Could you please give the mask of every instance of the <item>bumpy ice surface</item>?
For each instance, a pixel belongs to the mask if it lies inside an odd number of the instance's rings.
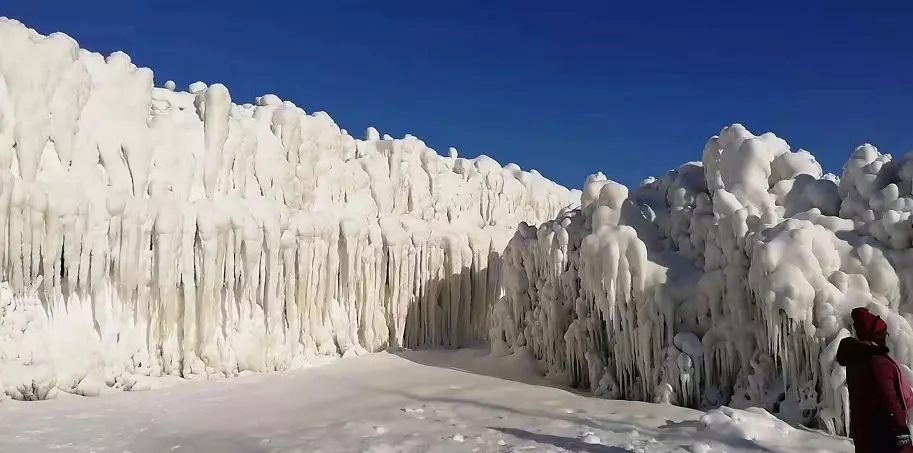
[[[323,113],[310,113],[271,94],[258,98],[255,104],[234,105],[225,85],[194,83],[187,92],[175,92],[173,83],[155,89],[151,70],[135,67],[123,52],[104,57],[81,49],[64,34],[41,35],[12,20],[0,19],[0,280],[0,389],[14,399],[43,399],[58,391],[90,395],[109,387],[140,390],[155,383],[147,377],[176,376],[193,379],[303,367],[320,357],[377,351],[389,346],[461,346],[486,342],[489,309],[499,295],[500,253],[520,221],[543,222],[580,196],[540,176],[483,156],[464,160],[452,148],[448,157],[440,156],[416,138],[391,139],[370,128],[364,140],[355,139]]]
[[[913,162],[880,153],[872,144],[859,146],[845,166],[843,177],[826,174],[808,151],[793,151],[772,133],[756,136],[737,123],[708,140],[700,162],[689,162],[657,179],[649,178],[633,191],[598,174],[587,179],[579,205],[538,227],[523,225],[505,250],[503,283],[506,293],[495,305],[490,339],[496,350],[528,348],[546,364],[550,377],[609,397],[671,402],[694,407],[722,405],[764,408],[787,420],[815,425],[836,433],[846,433],[848,404],[844,368],[834,363],[838,343],[849,334],[851,308],[866,305],[889,322],[889,345],[907,373],[913,360],[911,245]]]
[[[14,399],[42,399],[63,392],[93,395],[106,388],[146,389],[162,375],[198,379],[303,367],[323,356],[351,355],[396,346],[463,346],[489,342],[497,353],[527,351],[543,363],[551,379],[613,397],[692,405],[759,406],[787,420],[811,423],[841,434],[847,429],[845,373],[833,360],[837,343],[848,334],[848,312],[866,304],[889,322],[889,346],[905,366],[913,363],[911,313],[911,262],[913,164],[863,144],[854,152],[840,177],[825,173],[809,152],[795,151],[771,133],[756,136],[736,123],[709,140],[700,160],[630,190],[597,174],[587,179],[582,192],[568,190],[512,164],[502,167],[490,158],[442,157],[412,136],[396,140],[369,129],[364,140],[354,139],[322,113],[311,114],[270,94],[253,104],[234,105],[226,86],[195,83],[185,92],[153,87],[151,71],[135,67],[124,53],[104,57],[82,50],[65,34],[41,35],[5,18],[0,30],[0,280],[0,389]]]

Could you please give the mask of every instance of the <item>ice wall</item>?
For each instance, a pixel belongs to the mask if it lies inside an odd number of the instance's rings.
[[[708,141],[700,162],[690,162],[658,179],[649,178],[633,191],[598,174],[587,180],[578,206],[537,227],[524,224],[510,241],[504,256],[505,295],[496,303],[490,338],[496,350],[527,348],[543,361],[552,377],[606,396],[670,402],[691,406],[761,406],[788,420],[813,424],[836,433],[845,433],[848,408],[844,369],[834,363],[837,344],[851,332],[850,310],[865,305],[888,321],[891,353],[906,366],[913,364],[913,272],[913,225],[913,164],[909,157],[893,160],[870,145],[859,146],[845,166],[842,179],[825,173],[809,152],[793,150],[774,134],[754,135],[736,123]]]
[[[369,128],[365,140],[354,139],[321,112],[311,114],[273,95],[262,96],[253,104],[235,105],[225,85],[196,83],[179,93],[171,82],[155,89],[151,70],[135,67],[123,52],[104,57],[82,50],[65,34],[43,36],[15,21],[0,18],[0,389],[16,399],[42,399],[57,391],[92,395],[107,387],[133,389],[149,387],[151,377],[167,375],[198,379],[304,366],[319,355],[355,354],[395,346],[461,346],[487,340],[489,311],[500,294],[500,255],[519,222],[543,223],[580,196],[541,177],[483,156],[473,159],[439,155],[412,136],[394,140]]]

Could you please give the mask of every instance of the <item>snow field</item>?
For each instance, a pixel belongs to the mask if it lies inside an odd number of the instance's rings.
[[[708,414],[670,405],[598,399],[547,386],[547,382],[527,372],[537,361],[522,352],[495,360],[484,351],[464,350],[382,353],[335,361],[327,366],[284,373],[254,374],[229,380],[189,383],[151,392],[128,392],[90,399],[65,396],[52,401],[32,402],[6,401],[0,411],[0,451],[58,452],[127,451],[134,453],[187,452],[264,453],[345,452],[519,452],[678,453],[697,452],[748,453],[770,452],[835,453],[853,451],[848,441],[813,432],[794,429],[769,415],[726,409]]]

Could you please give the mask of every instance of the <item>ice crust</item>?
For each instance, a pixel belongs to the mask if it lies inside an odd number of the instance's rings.
[[[305,366],[320,356],[350,355],[395,346],[465,346],[487,342],[489,309],[500,296],[500,254],[520,221],[544,222],[580,195],[512,164],[503,167],[489,157],[461,158],[453,148],[445,158],[413,136],[395,140],[371,128],[364,140],[355,139],[322,112],[310,113],[274,95],[261,96],[254,104],[235,105],[226,86],[197,82],[181,93],[171,81],[155,89],[151,70],[134,66],[127,55],[119,52],[106,57],[80,49],[75,41],[64,34],[41,35],[14,20],[0,19],[0,280],[0,393],[19,399],[44,399],[59,391],[91,395],[108,388],[147,389],[159,375],[201,379]]]
[[[226,86],[197,82],[181,93],[173,82],[154,88],[151,70],[135,67],[123,52],[104,57],[82,50],[65,34],[40,35],[15,21],[0,19],[0,314],[0,389],[16,399],[43,399],[59,391],[91,395],[109,388],[146,389],[162,375],[201,379],[305,366],[319,357],[355,354],[392,347],[461,346],[489,342],[495,352],[528,351],[543,363],[549,378],[609,397],[665,402],[688,406],[761,407],[788,421],[808,423],[842,435],[847,429],[845,371],[834,363],[837,343],[850,334],[849,311],[866,305],[889,322],[888,344],[907,372],[913,361],[913,224],[913,158],[894,159],[868,144],[857,147],[840,176],[824,173],[810,152],[795,150],[771,132],[757,136],[735,123],[708,141],[700,158],[632,190],[597,173],[586,180],[582,191],[570,191],[513,164],[502,166],[486,156],[465,160],[452,148],[444,158],[410,135],[396,140],[370,127],[363,141],[351,137],[322,112],[310,114],[275,95],[263,95],[253,104],[235,105]]]
[[[587,178],[579,205],[536,227],[523,224],[505,250],[504,295],[495,306],[491,334],[492,345],[498,352],[523,347],[542,359],[552,377],[609,397],[670,402],[695,407],[726,405],[764,408],[787,420],[815,425],[834,433],[847,433],[847,394],[844,369],[834,362],[838,342],[851,333],[850,310],[866,305],[888,321],[888,344],[907,372],[913,360],[911,245],[913,166],[909,157],[895,160],[868,144],[858,147],[844,168],[843,178],[825,173],[809,152],[795,151],[771,133],[756,136],[737,123],[708,140],[701,161],[687,163],[659,179],[649,178],[633,191],[598,174]]]

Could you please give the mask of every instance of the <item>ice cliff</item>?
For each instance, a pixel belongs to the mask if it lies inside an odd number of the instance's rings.
[[[43,399],[58,391],[91,395],[106,388],[145,389],[157,375],[197,379],[302,367],[321,355],[356,354],[392,346],[462,346],[487,342],[489,310],[500,295],[500,255],[520,221],[544,222],[580,196],[514,164],[503,167],[489,157],[460,158],[454,149],[444,158],[410,135],[396,140],[369,129],[364,140],[355,139],[322,112],[312,114],[273,95],[261,96],[254,104],[234,105],[225,85],[196,83],[179,93],[172,82],[155,89],[151,70],[135,67],[128,56],[118,52],[106,57],[80,49],[75,41],[63,34],[41,35],[12,20],[0,19],[0,281],[0,393],[19,399]]]
[[[913,272],[911,213],[913,209],[913,159],[893,159],[869,144],[859,146],[845,166],[842,178],[824,172],[808,151],[792,151],[786,143],[771,133],[756,136],[737,123],[708,140],[700,162],[689,162],[658,179],[649,178],[633,191],[598,174],[586,180],[579,205],[538,226],[522,225],[504,252],[504,296],[495,304],[490,341],[497,351],[524,348],[539,357],[552,377],[609,397],[663,401],[692,406],[760,406],[790,421],[809,423],[840,434],[847,432],[845,370],[834,362],[838,342],[851,332],[850,310],[867,305],[890,324],[888,345],[907,373],[913,360]]]
[[[489,342],[495,351],[535,354],[551,378],[610,397],[662,401],[691,406],[760,406],[788,420],[814,424],[837,433],[847,432],[845,371],[834,363],[837,343],[849,333],[849,310],[864,304],[889,321],[889,347],[904,366],[913,364],[913,224],[913,158],[893,159],[870,145],[858,146],[840,176],[825,174],[812,155],[768,133],[756,136],[737,123],[708,140],[700,162],[691,162],[631,190],[597,173],[586,180],[582,191],[570,191],[513,164],[502,167],[491,158],[442,157],[412,136],[396,140],[369,129],[364,140],[352,138],[324,113],[310,113],[271,94],[237,106],[224,85],[196,83],[179,93],[172,82],[155,89],[150,70],[137,68],[122,52],[105,57],[82,50],[65,34],[42,36],[15,21],[0,19],[0,340],[0,389],[15,399],[42,399],[60,391],[92,395],[106,388],[145,389],[159,375],[201,379],[300,367],[319,357],[352,354],[398,346],[463,346]]]

